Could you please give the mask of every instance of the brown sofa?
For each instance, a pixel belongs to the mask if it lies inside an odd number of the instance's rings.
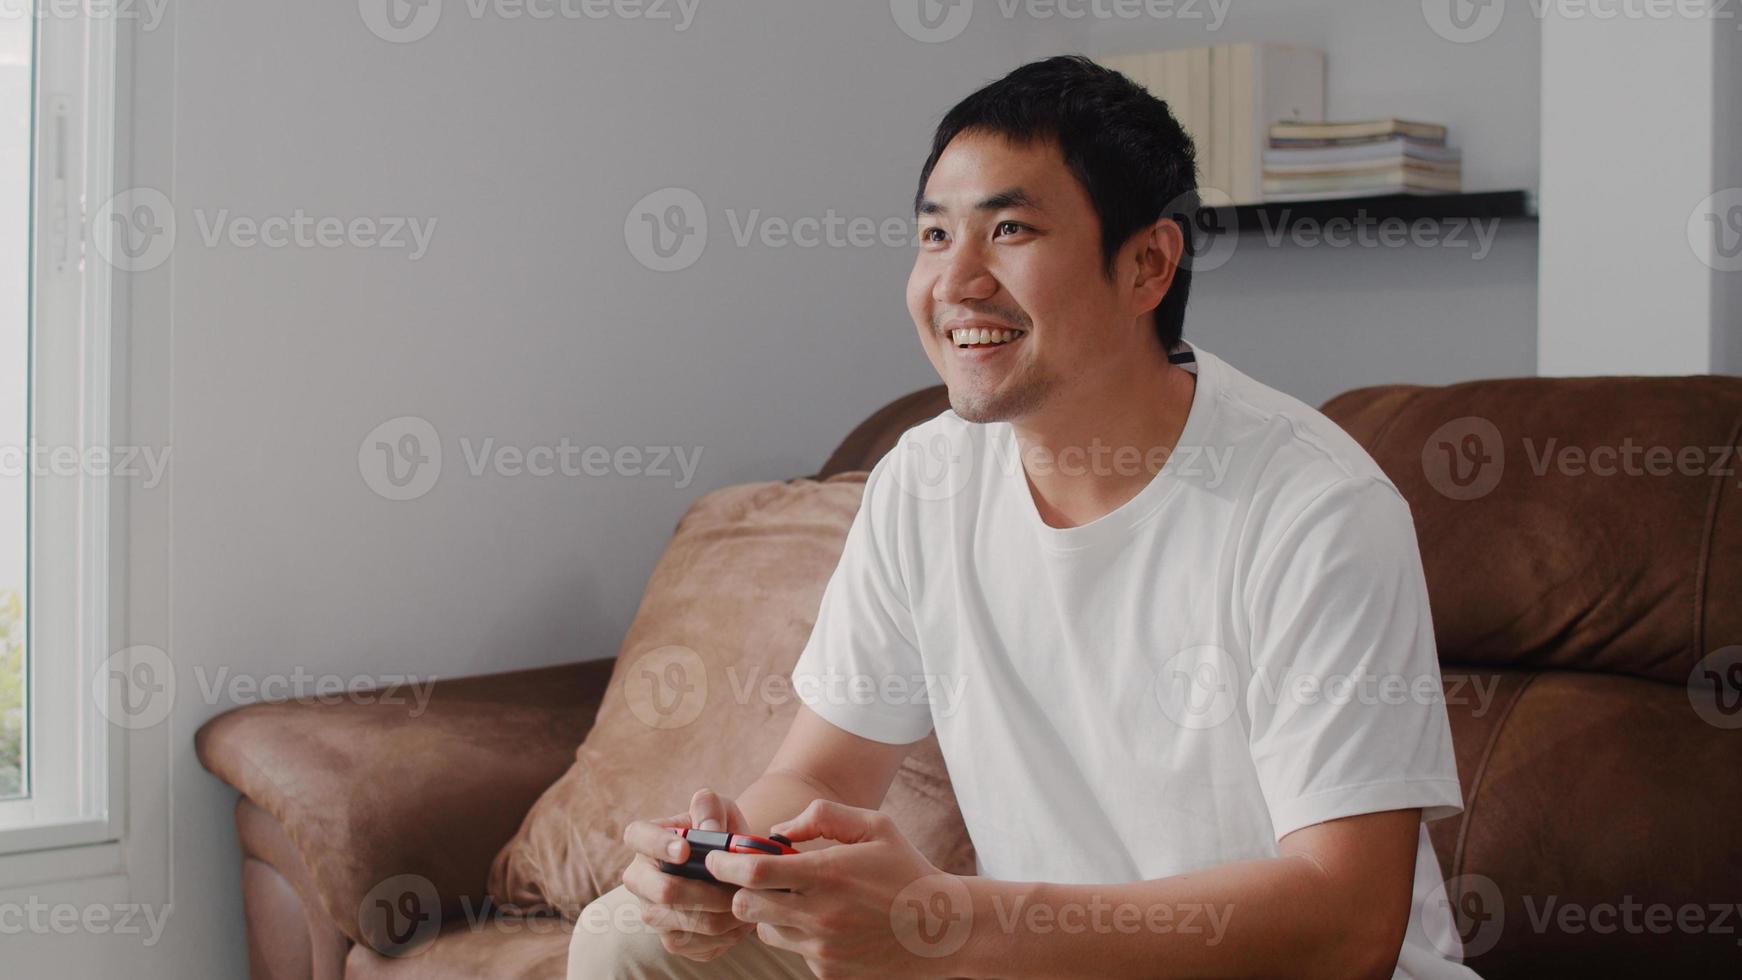
[[[1742,976],[1742,691],[1742,576],[1742,378],[1503,379],[1441,387],[1392,386],[1349,391],[1323,407],[1376,457],[1411,502],[1425,559],[1466,811],[1430,827],[1473,965],[1487,977],[1635,975]],[[440,682],[421,717],[389,704],[277,704],[242,707],[209,721],[195,739],[201,764],[242,793],[236,807],[251,973],[254,978],[561,978],[570,927],[560,919],[499,919],[479,929],[490,862],[543,790],[566,770],[600,706],[613,663],[607,660]],[[941,387],[910,394],[872,415],[830,457],[821,475],[870,468],[904,429],[946,407]],[[415,956],[382,957],[370,907],[395,910],[389,944],[421,930]]]

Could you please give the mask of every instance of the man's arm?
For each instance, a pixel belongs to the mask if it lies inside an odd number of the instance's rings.
[[[1239,862],[1163,879],[1111,886],[1005,882],[976,878],[965,879],[972,901],[974,930],[957,966],[964,975],[1017,978],[1095,975],[1125,977],[1229,977],[1272,976],[1362,978],[1392,976],[1410,914],[1421,811],[1410,809],[1353,816],[1303,828],[1281,839],[1279,857]]]
[[[762,775],[740,793],[736,801],[753,834],[765,835],[773,824],[794,818],[816,799],[826,799],[854,807],[874,810],[880,807],[911,746],[887,744],[856,736],[833,725],[802,704],[782,743]]]
[[[1372,813],[1315,824],[1283,837],[1279,857],[1232,863],[1163,879],[1116,885],[1025,883],[945,875],[925,861],[882,814],[822,802],[774,828],[798,841],[825,837],[843,845],[793,857],[710,853],[707,866],[719,879],[743,886],[731,909],[740,920],[757,923],[762,941],[801,954],[819,976],[1063,978],[1072,977],[1391,977],[1410,915],[1421,811],[1413,809]]]

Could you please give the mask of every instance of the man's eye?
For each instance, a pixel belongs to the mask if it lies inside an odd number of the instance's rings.
[[[937,242],[942,241],[943,229],[935,227],[931,227],[923,230],[921,234],[922,240],[926,242]]]
[[[1015,234],[1027,229],[1027,226],[1015,221],[1003,221],[998,224],[997,229],[998,233],[1005,233],[1005,229],[1010,229],[1009,234]]]

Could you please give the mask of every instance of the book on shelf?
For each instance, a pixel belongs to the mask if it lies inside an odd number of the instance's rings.
[[[1263,199],[1264,154],[1271,125],[1281,121],[1321,119],[1324,115],[1324,54],[1319,50],[1293,45],[1247,43],[1103,57],[1101,63],[1121,72],[1168,103],[1173,114],[1193,140],[1197,150],[1200,189],[1222,191],[1235,204],[1256,203]]]
[[[1404,138],[1395,138],[1381,141],[1367,141],[1353,144],[1304,147],[1274,146],[1263,153],[1266,168],[1361,163],[1373,161],[1418,161],[1424,163],[1460,163],[1461,150],[1443,145]]]
[[[1448,134],[1444,125],[1393,119],[1348,122],[1306,121],[1283,121],[1271,126],[1269,135],[1273,141],[1386,139],[1401,136],[1443,145]]]
[[[1306,191],[1266,194],[1265,203],[1281,204],[1339,200],[1349,198],[1360,198],[1405,195],[1425,197],[1457,192],[1430,189],[1408,184],[1391,183],[1326,191]]]
[[[1419,194],[1454,193],[1462,190],[1461,150],[1446,145],[1448,133],[1444,126],[1395,119],[1355,123],[1326,122],[1306,124],[1287,122],[1272,126],[1263,166],[1263,188],[1266,201],[1294,201],[1324,198],[1403,193]]]
[[[1461,177],[1461,168],[1456,164],[1431,163],[1414,161],[1378,160],[1345,164],[1296,166],[1292,165],[1267,166],[1265,174],[1269,181],[1291,180],[1328,179],[1343,176],[1355,176],[1379,173],[1397,173],[1409,176],[1435,177],[1456,181]]]
[[[1404,140],[1414,145],[1429,146],[1445,145],[1443,140],[1423,140],[1412,137],[1394,136],[1376,136],[1369,137],[1334,139],[1315,139],[1269,138],[1268,143],[1273,147],[1292,148],[1310,148],[1341,147],[1388,143],[1394,140]]]
[[[1207,159],[1209,166],[1205,176],[1208,186],[1233,192],[1235,166],[1231,156],[1235,115],[1233,92],[1233,60],[1227,47],[1202,49],[1210,79],[1210,144]]]
[[[1416,194],[1457,193],[1461,188],[1461,178],[1399,169],[1362,174],[1344,174],[1332,176],[1301,178],[1267,178],[1264,183],[1267,201],[1295,200],[1405,193]]]

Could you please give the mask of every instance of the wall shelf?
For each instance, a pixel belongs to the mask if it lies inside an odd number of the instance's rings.
[[[1240,232],[1274,232],[1306,221],[1321,225],[1335,218],[1365,223],[1387,220],[1510,219],[1537,220],[1534,193],[1525,190],[1423,195],[1404,194],[1240,205],[1232,208]]]

